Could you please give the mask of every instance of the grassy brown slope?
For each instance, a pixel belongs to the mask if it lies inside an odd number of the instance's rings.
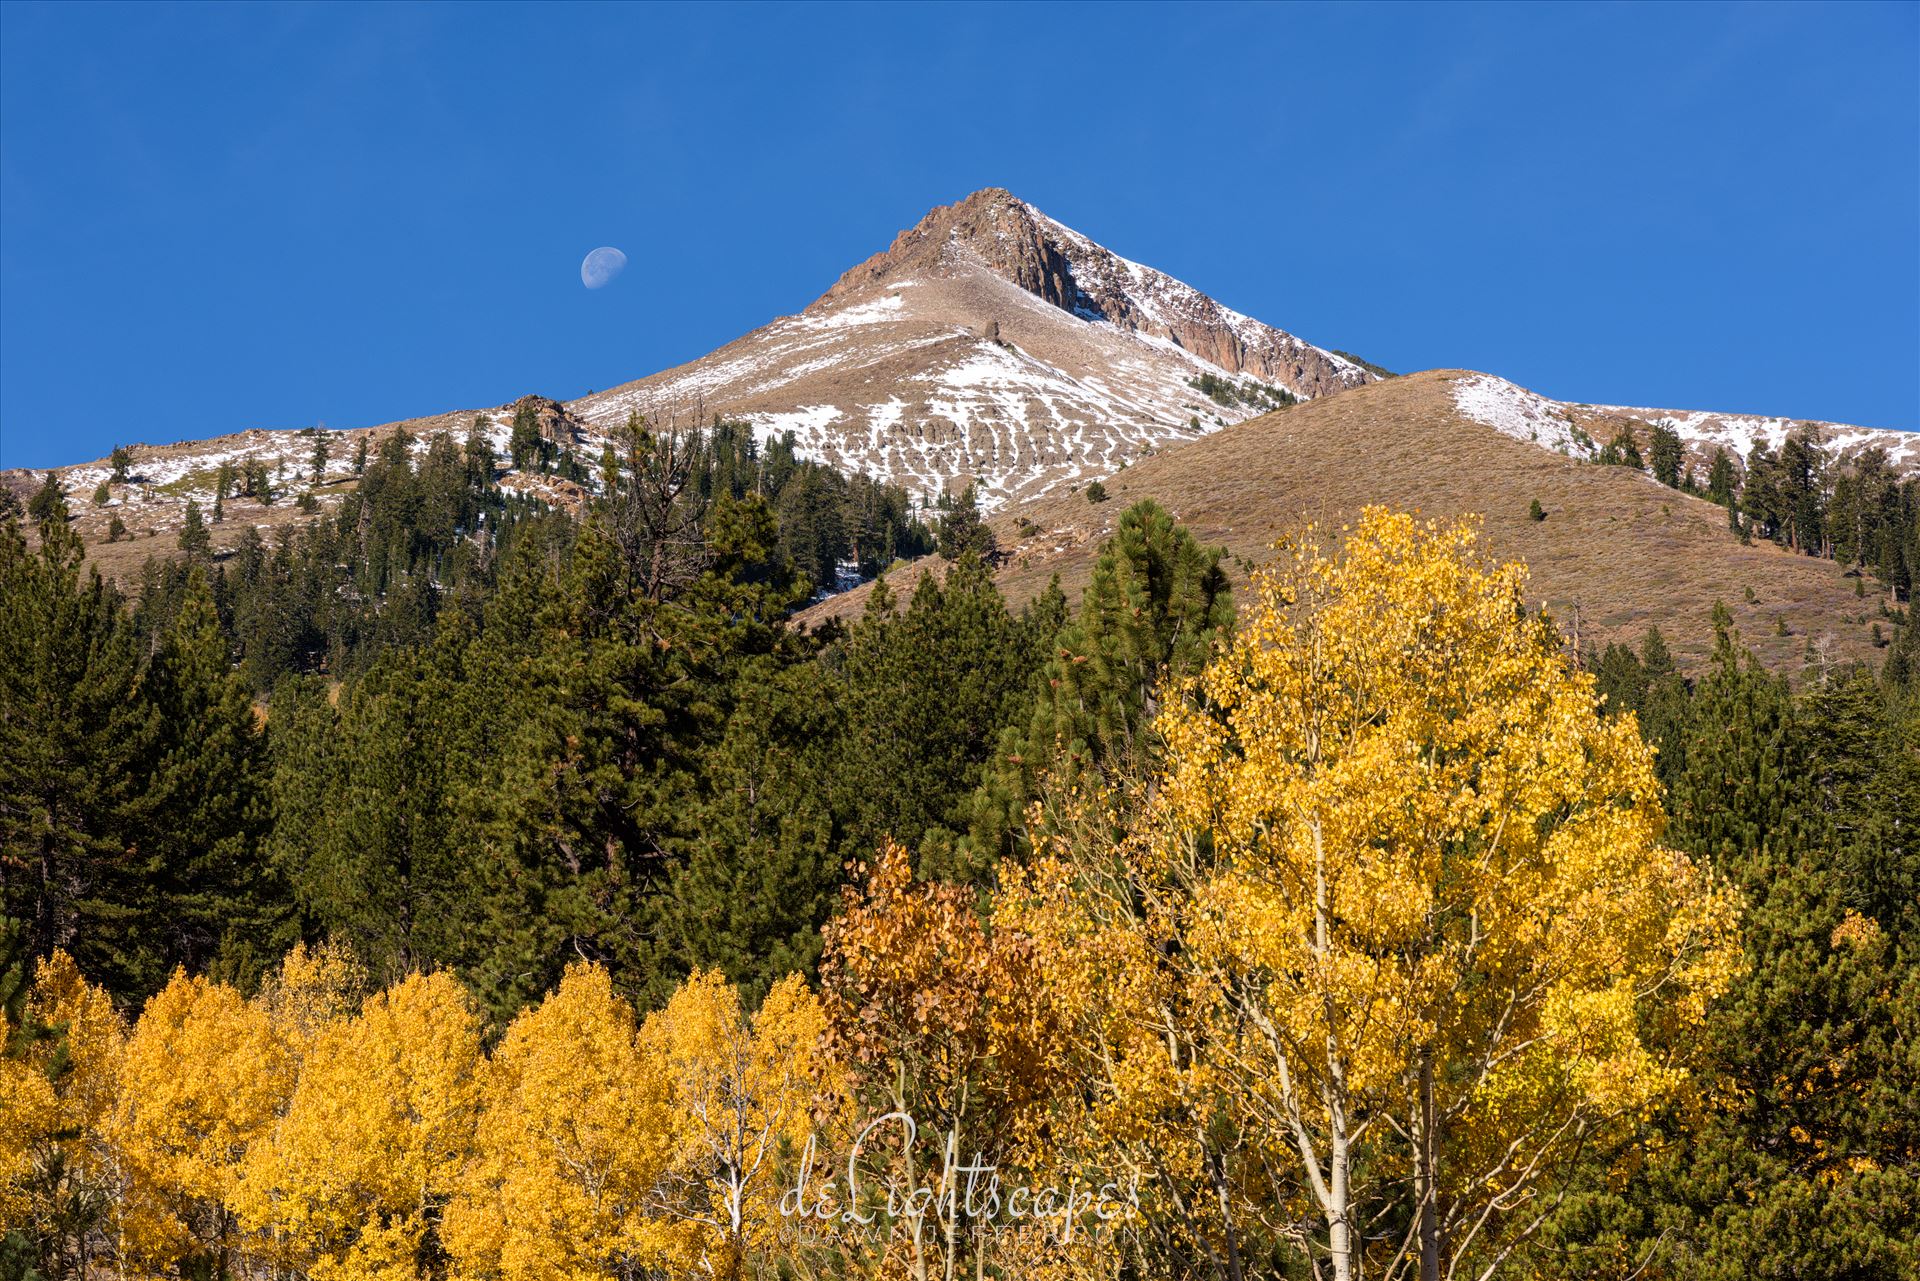
[[[1855,596],[1853,582],[1833,564],[1763,545],[1743,546],[1728,529],[1723,509],[1659,485],[1643,473],[1572,461],[1459,417],[1447,385],[1463,371],[1430,371],[1364,387],[1233,426],[1125,469],[1105,481],[1110,499],[1095,506],[1079,494],[1047,498],[1009,510],[993,522],[1002,546],[1011,552],[998,581],[1016,603],[1037,594],[1056,573],[1071,596],[1086,583],[1099,543],[1126,506],[1154,497],[1203,539],[1255,564],[1269,559],[1272,542],[1308,521],[1335,527],[1372,502],[1444,519],[1471,512],[1484,516],[1486,546],[1498,558],[1523,560],[1531,568],[1530,599],[1547,605],[1569,631],[1577,614],[1582,642],[1636,641],[1657,622],[1683,664],[1696,667],[1710,650],[1712,604],[1725,601],[1749,645],[1773,668],[1798,670],[1810,637],[1836,659],[1874,657],[1869,632],[1878,601]],[[864,609],[865,588],[816,606],[802,620],[809,624]],[[909,590],[918,567],[893,577],[896,590]],[[1530,520],[1528,508],[1536,497],[1548,514],[1543,523]],[[1021,537],[1023,517],[1042,532]]]

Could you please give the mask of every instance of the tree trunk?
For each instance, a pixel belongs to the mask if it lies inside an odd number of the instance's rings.
[[[1357,1274],[1354,1258],[1351,1215],[1349,1203],[1349,1176],[1350,1154],[1344,1116],[1337,1114],[1332,1128],[1328,1211],[1329,1247],[1335,1281],[1353,1281]]]
[[[1415,1129],[1415,1188],[1418,1206],[1421,1281],[1440,1281],[1440,1255],[1437,1204],[1437,1143],[1436,1139],[1432,1050],[1428,1046],[1420,1052],[1419,1093]]]

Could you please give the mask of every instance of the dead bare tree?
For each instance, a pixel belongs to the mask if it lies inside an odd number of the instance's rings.
[[[704,446],[704,405],[672,402],[655,406],[652,419],[632,410],[621,432],[622,467],[608,496],[612,532],[631,580],[648,599],[657,602],[691,585],[706,568],[708,554],[702,526],[710,500],[695,483]]]

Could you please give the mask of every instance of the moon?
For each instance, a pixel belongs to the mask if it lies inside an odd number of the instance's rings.
[[[595,249],[586,256],[581,265],[581,279],[587,289],[601,289],[620,274],[627,262],[627,256],[617,248],[603,246]]]

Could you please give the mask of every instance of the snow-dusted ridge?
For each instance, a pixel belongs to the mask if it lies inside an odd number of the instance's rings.
[[[1574,403],[1553,400],[1496,376],[1476,372],[1454,380],[1450,390],[1460,415],[1511,436],[1573,457],[1592,458],[1622,424],[1644,429],[1658,424],[1674,429],[1696,464],[1707,463],[1716,449],[1725,450],[1739,466],[1757,443],[1776,451],[1793,432],[1807,429],[1834,458],[1850,458],[1869,448],[1880,447],[1895,470],[1910,471],[1920,467],[1920,434],[1780,417]]]

